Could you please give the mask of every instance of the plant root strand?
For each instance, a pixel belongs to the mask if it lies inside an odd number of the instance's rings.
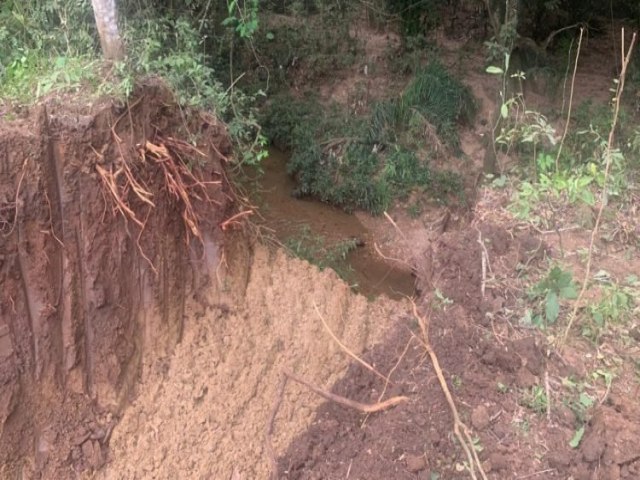
[[[413,315],[419,324],[422,335],[422,342],[425,349],[430,358],[443,392],[449,405],[453,417],[454,423],[453,431],[455,436],[460,443],[466,455],[469,468],[470,475],[473,480],[477,480],[476,469],[477,469],[482,479],[487,480],[487,477],[483,469],[467,426],[461,420],[456,406],[439,363],[439,361],[430,343],[428,331],[429,326],[428,321],[425,317],[419,314],[417,306],[412,299]]]
[[[266,453],[268,455],[271,467],[271,472],[270,479],[277,480],[278,476],[277,459],[271,440],[274,430],[275,420],[283,400],[286,386],[289,379],[304,386],[323,398],[327,400],[364,413],[374,413],[386,410],[405,402],[409,400],[408,397],[402,396],[393,397],[385,401],[372,404],[364,404],[329,392],[314,385],[302,378],[286,370],[283,370],[277,387],[277,393],[265,430],[264,441]]]

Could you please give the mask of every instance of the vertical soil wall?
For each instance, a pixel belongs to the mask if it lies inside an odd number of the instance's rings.
[[[170,353],[182,336],[185,302],[211,281],[210,275],[218,265],[221,240],[220,224],[232,200],[220,165],[228,145],[223,127],[210,118],[181,115],[170,94],[158,85],[143,87],[126,107],[107,101],[94,108],[51,101],[0,125],[0,476],[60,478],[62,465],[77,470],[102,464],[112,427],[149,360]],[[189,132],[202,140],[196,148],[182,140]]]

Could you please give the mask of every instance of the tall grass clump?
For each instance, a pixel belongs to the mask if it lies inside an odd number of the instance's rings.
[[[456,127],[460,121],[470,121],[475,112],[475,102],[469,90],[447,72],[441,64],[434,63],[420,72],[401,96],[374,105],[370,116],[355,118],[346,115],[336,106],[323,108],[312,99],[300,100],[284,97],[274,100],[268,108],[262,121],[266,133],[278,147],[292,152],[287,171],[298,181],[297,195],[314,197],[349,210],[357,208],[378,214],[386,210],[394,199],[407,197],[414,189],[420,189],[438,200],[445,201],[451,196],[460,195],[463,190],[459,175],[449,172],[438,172],[430,169],[431,145],[427,133],[433,129],[453,148],[457,148],[458,142]]]

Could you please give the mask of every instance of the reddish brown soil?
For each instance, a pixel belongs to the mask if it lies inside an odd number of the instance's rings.
[[[181,339],[185,301],[207,283],[209,267],[216,264],[220,239],[218,224],[223,220],[230,202],[218,153],[229,149],[224,127],[195,115],[184,122],[170,94],[161,85],[149,85],[137,92],[127,108],[106,101],[94,108],[52,100],[0,126],[0,287],[0,478],[71,478],[74,471],[102,466],[114,422],[131,395],[149,357],[166,356]],[[193,169],[203,180],[215,182],[205,187],[211,201],[192,199],[199,216],[203,242],[187,238],[183,216],[184,204],[167,190],[160,165],[142,161],[138,151],[147,141],[158,145],[168,137],[183,135],[186,127],[193,133],[202,133],[202,152],[208,152]],[[120,169],[125,161],[138,181],[152,194],[153,207],[143,203],[131,190],[120,193],[144,225],[144,229],[122,218],[97,173],[97,165],[108,171]],[[124,186],[124,174],[121,170],[117,184]]]
[[[453,303],[447,306],[437,299],[423,300],[422,311],[429,312],[431,340],[463,420],[476,438],[484,469],[490,479],[517,478],[631,479],[640,476],[640,451],[637,447],[640,436],[640,407],[635,400],[640,387],[635,383],[635,395],[625,384],[615,387],[603,404],[594,406],[586,415],[589,420],[584,438],[578,449],[570,448],[569,442],[580,423],[559,383],[565,378],[581,379],[588,367],[582,352],[569,349],[562,359],[547,356],[545,338],[536,331],[515,328],[507,324],[502,312],[515,302],[506,289],[488,287],[482,300],[479,231],[496,269],[513,272],[517,263],[528,260],[533,265],[542,257],[529,236],[514,239],[501,228],[483,224],[479,229],[445,234],[434,244],[431,264],[422,270],[431,274],[422,281],[435,286]],[[452,434],[453,424],[452,415],[424,349],[414,335],[419,335],[417,323],[408,312],[386,340],[367,353],[365,359],[386,375],[389,371],[392,383],[383,396],[406,395],[411,399],[409,403],[382,413],[366,416],[332,403],[325,403],[319,410],[309,431],[296,439],[279,460],[279,478],[298,479],[438,479],[470,478],[464,466],[467,460]],[[333,390],[337,394],[364,402],[378,402],[385,383],[356,364]],[[525,394],[537,385],[544,390],[546,376],[550,379],[553,402],[548,419],[545,411],[537,412],[527,405]],[[508,335],[496,334],[505,328]]]
[[[0,478],[74,478],[135,479],[214,478],[241,480],[268,478],[270,468],[262,439],[283,367],[343,396],[366,403],[404,394],[410,401],[385,412],[365,416],[320,399],[299,385],[290,385],[276,417],[274,439],[280,479],[470,479],[463,453],[452,433],[452,415],[428,356],[418,338],[418,324],[407,303],[356,296],[333,274],[248,242],[239,234],[223,245],[219,226],[232,202],[222,171],[221,156],[228,148],[222,127],[198,115],[181,116],[164,88],[149,85],[132,99],[129,110],[108,102],[92,108],[52,101],[0,127]],[[606,333],[596,347],[573,336],[562,352],[551,344],[557,328],[544,332],[519,325],[530,279],[548,270],[547,257],[585,268],[579,254],[590,234],[583,229],[556,242],[554,235],[497,221],[507,204],[480,193],[474,215],[434,209],[418,220],[393,212],[395,227],[383,219],[373,231],[382,250],[415,270],[422,296],[417,303],[430,323],[430,339],[464,423],[469,427],[488,478],[604,480],[640,478],[639,327],[637,317],[621,339]],[[187,241],[183,203],[172,196],[158,164],[141,163],[138,153],[147,140],[157,146],[168,137],[188,138],[186,132],[199,134],[206,159],[195,170],[208,184],[209,202],[193,198],[204,242]],[[144,225],[144,230],[117,214],[96,167],[119,169],[124,160],[152,195],[153,209],[130,190],[122,195]],[[624,261],[602,243],[594,265],[620,277],[637,272],[637,248]],[[320,314],[346,345],[391,378],[389,386],[355,363],[345,372],[346,356],[319,322]],[[480,124],[462,134],[463,149],[469,158],[474,182],[482,161],[484,127]],[[495,103],[479,66],[468,78],[481,102],[481,117],[491,118]],[[335,83],[337,97],[357,110],[361,106],[348,81]],[[366,44],[367,57],[377,61],[386,47],[380,34]],[[585,66],[596,64],[609,50],[602,47],[585,54]],[[604,93],[607,75],[600,74],[585,90]],[[534,392],[549,394],[550,409],[535,404]],[[568,443],[581,426],[585,435],[576,449]],[[587,408],[575,408],[582,392],[594,402]],[[604,373],[615,375],[610,389],[601,379]],[[371,82],[363,71],[357,79],[366,87]],[[485,249],[488,272],[481,269]]]

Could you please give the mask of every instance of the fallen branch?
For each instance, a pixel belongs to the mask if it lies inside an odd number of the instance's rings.
[[[385,401],[372,404],[366,404],[351,400],[346,398],[329,392],[319,388],[290,372],[285,371],[282,373],[292,380],[305,386],[320,396],[328,400],[364,413],[374,413],[386,410],[409,400],[409,398],[404,396],[399,396],[393,397]]]
[[[396,223],[389,214],[385,211],[384,210],[383,214],[405,241],[407,239],[405,235]]]
[[[388,377],[386,377],[368,363],[359,357],[345,346],[337,337],[329,327],[326,322],[324,318],[321,314],[317,306],[314,301],[314,308],[324,327],[333,340],[335,341],[346,354],[368,370],[379,377],[383,380],[388,384],[390,381]]]

